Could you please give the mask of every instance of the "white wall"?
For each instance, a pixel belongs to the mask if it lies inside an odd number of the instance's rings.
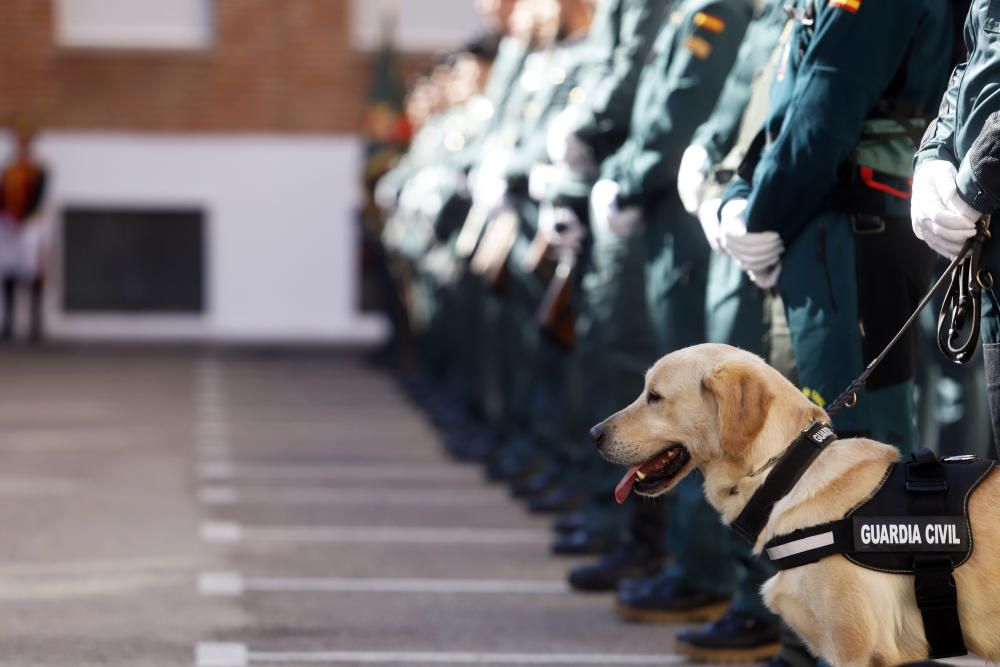
[[[59,294],[51,294],[49,329],[54,338],[223,340],[228,341],[323,342],[372,341],[384,334],[384,322],[377,316],[363,316],[357,311],[358,275],[355,215],[362,144],[354,137],[317,136],[305,137],[238,135],[204,136],[55,132],[44,135],[37,150],[53,176],[46,211],[54,219],[64,207],[80,205],[156,207],[182,205],[203,207],[207,214],[208,312],[200,317],[69,315],[58,312]],[[57,274],[49,281],[55,289],[59,282]],[[9,142],[0,153],[7,154]]]
[[[214,0],[56,0],[55,24],[56,40],[61,46],[91,48],[142,48],[199,49],[208,47],[212,41],[214,30]]]
[[[453,49],[477,35],[484,27],[473,0],[350,0],[352,4],[352,32],[355,47],[365,50],[375,50],[382,44],[384,16],[390,11],[398,15],[396,45],[402,51],[424,52]]]

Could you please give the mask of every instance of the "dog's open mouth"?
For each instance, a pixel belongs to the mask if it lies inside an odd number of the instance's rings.
[[[673,444],[650,460],[642,464],[632,467],[620,481],[615,491],[615,498],[619,504],[623,504],[634,489],[641,494],[653,494],[677,475],[691,459],[688,449],[680,444]]]

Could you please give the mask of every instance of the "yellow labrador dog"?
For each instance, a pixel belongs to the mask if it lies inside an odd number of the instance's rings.
[[[630,468],[617,491],[620,501],[632,491],[651,498],[667,492],[696,467],[703,473],[705,494],[727,525],[734,521],[767,474],[750,475],[778,455],[814,420],[829,422],[827,415],[760,358],[727,345],[701,345],[676,352],[660,360],[647,374],[644,392],[635,402],[593,429],[592,435],[604,458]],[[796,630],[816,654],[837,666],[890,665],[926,659],[928,652],[921,615],[916,605],[912,576],[882,573],[854,565],[839,554],[808,565],[779,572],[761,588],[766,604]],[[888,466],[901,456],[896,448],[863,438],[834,441],[817,459],[791,491],[774,508],[755,548],[757,553],[773,537],[843,517],[878,487]],[[969,509],[976,544],[970,559],[955,571],[962,625],[968,650],[992,661],[1000,660],[1000,475],[991,475],[972,496]]]

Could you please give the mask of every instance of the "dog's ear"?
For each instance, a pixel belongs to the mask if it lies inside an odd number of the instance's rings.
[[[760,371],[747,361],[730,361],[719,366],[703,380],[704,387],[715,396],[718,407],[718,415],[720,434],[720,442],[724,451],[732,456],[741,457],[763,427],[774,396],[760,375]]]

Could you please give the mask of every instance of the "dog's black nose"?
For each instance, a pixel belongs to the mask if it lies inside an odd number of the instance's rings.
[[[602,447],[606,438],[606,428],[603,422],[593,427],[590,431],[590,437],[599,450]]]

